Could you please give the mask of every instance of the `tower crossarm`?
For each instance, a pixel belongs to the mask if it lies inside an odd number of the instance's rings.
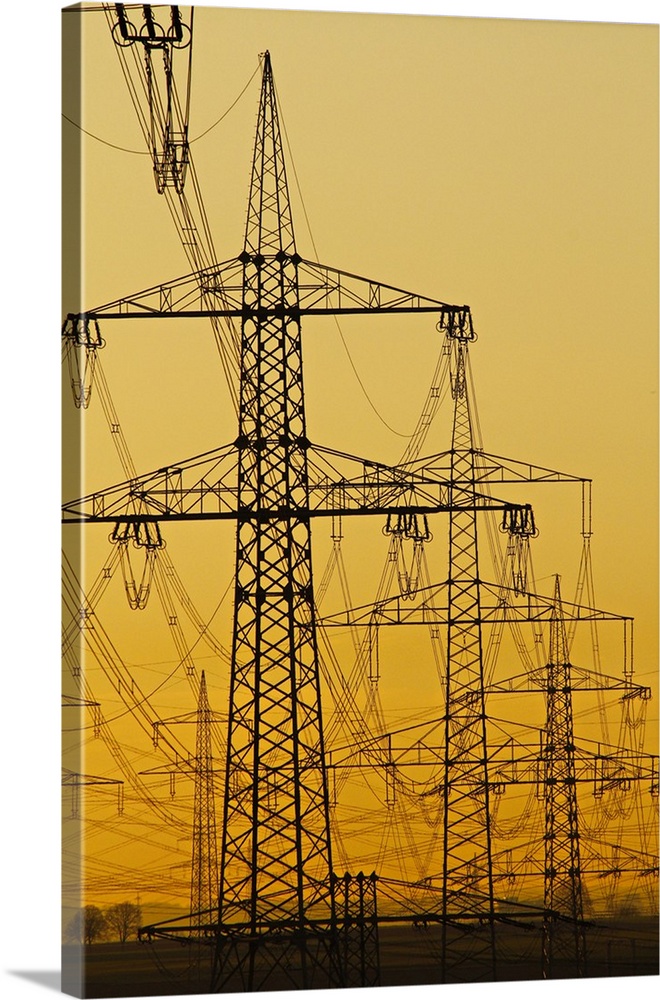
[[[439,314],[439,327],[444,331],[452,332],[457,329],[472,331],[472,319],[469,306],[448,304],[439,300],[408,291],[315,262],[300,260],[299,265],[300,314],[321,315],[403,312],[427,312]]]
[[[573,780],[578,783],[592,783],[595,795],[606,789],[621,788],[626,789],[634,782],[648,783],[650,787],[657,778],[657,757],[649,754],[592,741],[581,740],[574,743],[574,774],[568,779],[558,779],[558,781]],[[509,740],[491,744],[489,748],[490,776],[493,785],[523,784],[540,785],[549,780],[546,771],[546,735],[544,732],[540,744],[524,744]]]
[[[62,333],[65,337],[80,328],[82,322],[102,319],[187,318],[218,316],[230,316],[239,317],[243,315],[242,296],[243,263],[237,258],[232,259],[144,289],[96,307],[81,314],[67,314]]]
[[[388,514],[409,513],[430,514],[458,508],[467,510],[520,511],[519,521],[531,518],[531,507],[526,504],[512,504],[470,488],[450,487],[448,476],[438,476],[422,467],[414,471],[402,466],[391,466],[328,449],[313,447],[308,457],[309,471],[309,498],[310,516],[364,514]]]
[[[323,616],[318,621],[325,627],[408,625],[446,625],[448,620],[447,585],[446,581],[417,589],[414,594],[398,594],[380,601],[351,608]],[[551,622],[554,607],[552,598],[529,592],[520,595],[513,588],[481,580],[482,595],[481,618],[482,624],[539,622]],[[587,606],[563,602],[565,621],[579,622],[612,621],[631,622],[632,618]],[[621,681],[622,686],[630,687],[627,682]],[[453,620],[460,622],[460,615]]]
[[[619,840],[612,841],[596,836],[587,838],[583,851],[585,858],[582,868],[585,873],[595,875],[599,878],[617,877],[623,874],[657,878],[659,873],[657,856],[642,849],[640,844],[627,845]]]
[[[100,522],[115,523],[202,518],[235,518],[237,503],[237,454],[234,444],[225,446],[193,457],[178,464],[168,466],[63,504],[63,523]]]
[[[64,523],[99,522],[120,524],[153,521],[223,519],[273,521],[291,517],[301,519],[346,515],[438,513],[454,509],[503,511],[509,516],[514,511],[516,524],[532,515],[529,505],[514,504],[468,489],[453,488],[451,492],[447,480],[433,475],[369,461],[337,452],[331,454],[344,460],[344,469],[311,462],[307,489],[291,495],[288,502],[274,504],[244,492],[239,503],[237,475],[239,441],[66,503],[63,507]],[[263,437],[263,450],[279,447],[282,441]]]
[[[626,678],[613,676],[572,665],[571,691],[601,691],[620,692],[622,697],[627,699],[638,698],[642,700],[650,700],[652,688],[632,682]],[[548,691],[548,679],[544,668],[536,668],[531,672],[526,672],[492,683],[487,690],[488,694],[526,693],[539,690]]]
[[[181,774],[188,777],[194,777],[199,767],[197,759],[192,756],[185,758],[176,757],[177,759],[167,764],[158,766],[138,772],[141,775],[146,775],[150,776],[157,775],[168,775]]]
[[[473,457],[473,465],[470,469],[470,482],[477,484],[495,483],[510,484],[516,483],[565,482],[587,483],[592,481],[587,478],[529,463],[488,453],[480,449],[471,449],[466,454]],[[448,450],[410,463],[406,467],[413,471],[422,466],[427,473],[448,476],[451,470],[452,460],[452,451]]]
[[[594,789],[614,788],[625,789],[633,782],[647,782],[650,786],[657,769],[657,759],[650,755],[594,743],[579,742],[575,744],[575,771],[572,777],[576,783],[591,784]],[[520,784],[542,785],[548,779],[545,773],[545,760],[542,748],[530,746],[516,746],[513,752],[505,745],[492,747],[490,775],[493,785]],[[507,760],[510,751],[512,756]]]
[[[114,786],[117,790],[117,810],[119,815],[123,813],[124,791],[124,780],[93,775],[78,773],[63,767],[62,772],[62,788],[71,788],[71,818],[80,816],[81,798],[80,789],[92,786]]]
[[[62,768],[62,786],[68,786],[81,787],[93,785],[112,785],[119,786],[124,784],[123,780],[110,778],[102,776],[90,775],[78,773],[65,768]]]
[[[100,702],[63,694],[62,697],[62,708],[75,707],[75,708],[88,707],[100,707]]]
[[[407,785],[410,791],[425,797],[437,796],[441,789],[440,778],[444,747],[439,740],[422,736],[413,743],[400,741],[403,730],[380,734],[374,739],[348,747],[332,748],[329,768],[344,772],[349,770],[394,769],[400,777],[405,773],[409,778]],[[575,745],[575,783],[591,785],[593,793],[597,797],[610,790],[628,791],[633,783],[647,785],[652,794],[657,786],[658,757],[650,754],[590,741],[581,741]],[[543,743],[525,743],[511,739],[489,740],[488,751],[489,788],[492,794],[503,795],[507,786],[522,785],[542,787],[546,779]],[[452,779],[453,787],[477,788],[479,780],[472,762],[460,760],[455,766]],[[435,771],[438,775],[438,781],[431,777]]]
[[[657,856],[639,850],[637,846],[633,849],[627,848],[620,844],[608,844],[602,843],[590,836],[583,841],[583,850],[584,860],[581,859],[581,871],[583,875],[595,876],[600,879],[619,876],[623,874],[644,877],[658,877]],[[524,862],[512,864],[511,851],[507,849],[496,855],[494,859],[495,877],[497,881],[513,879],[517,880],[526,878],[537,879],[539,874],[543,874],[543,861],[529,856]],[[555,911],[552,916],[559,920],[570,919]]]
[[[68,314],[63,327],[64,336],[70,335],[86,322],[110,319],[232,317],[265,319],[271,317],[298,319],[301,315],[333,315],[371,313],[413,313],[420,312],[436,314],[441,331],[467,330],[472,333],[472,316],[468,305],[456,305],[303,259],[297,254],[278,253],[280,263],[294,265],[298,276],[299,299],[290,303],[273,302],[250,305],[243,294],[244,268],[252,264],[259,264],[259,254],[250,254],[247,250],[237,257],[148,288],[99,306],[80,314]]]

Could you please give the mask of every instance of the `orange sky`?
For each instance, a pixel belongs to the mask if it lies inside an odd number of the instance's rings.
[[[471,351],[484,445],[491,452],[594,479],[594,566],[598,606],[636,617],[636,661],[639,682],[654,685],[657,674],[657,118],[657,29],[637,26],[197,9],[190,130],[197,137],[231,105],[256,69],[258,53],[269,48],[288,144],[289,175],[299,253],[322,262],[440,299],[471,305],[479,340]],[[306,322],[303,333],[309,435],[314,441],[387,462],[396,462],[418,417],[441,344],[432,319],[356,317],[341,322],[342,334],[371,404],[358,383],[336,327],[331,321]],[[236,424],[207,323],[104,326],[103,367],[136,465],[142,473],[231,441]],[[84,273],[81,304],[89,308],[187,272],[186,261],[145,158],[82,136]],[[259,75],[224,121],[192,146],[220,260],[241,252]],[[185,677],[171,674],[177,658],[154,596],[146,612],[129,612],[117,578],[98,609],[131,672],[165,718],[191,710],[194,701]],[[84,15],[82,127],[109,143],[138,150],[142,141],[103,16]],[[561,572],[567,598],[573,594],[580,552],[579,490],[569,485],[526,488],[516,498],[533,501],[541,531],[533,556],[539,588],[551,592],[551,575]],[[168,549],[203,617],[210,620],[233,571],[233,530],[192,524],[167,528]],[[367,601],[379,574],[386,544],[375,521],[369,529],[346,526],[345,556],[358,600]],[[124,479],[99,405],[85,412],[85,489],[91,491]],[[383,698],[411,712],[419,708],[399,667],[411,657],[411,646],[393,654],[383,680]],[[137,770],[155,765],[146,736],[118,717],[116,728]],[[210,704],[222,712],[227,692],[225,668],[200,647],[199,669],[208,663]],[[160,878],[170,864],[185,865],[186,846],[160,843],[158,832],[147,853]],[[90,526],[85,532],[90,580],[109,553],[107,526]],[[121,698],[92,660],[89,678],[102,692],[105,715],[123,715]],[[107,749],[85,740],[86,771],[114,773]],[[428,451],[448,447],[448,410],[429,434]],[[109,801],[98,814],[95,842],[104,846],[114,807]],[[223,643],[229,641],[230,609],[226,601],[213,623]],[[419,699],[433,691],[435,669],[427,649]],[[618,646],[604,642],[605,671],[618,673]],[[191,783],[172,806],[185,817],[192,789]],[[436,567],[445,557],[440,523],[436,534]],[[328,528],[317,530],[319,556],[328,548]],[[135,812],[133,834],[148,813]],[[155,794],[168,798],[164,777]],[[648,712],[657,721],[657,700]]]

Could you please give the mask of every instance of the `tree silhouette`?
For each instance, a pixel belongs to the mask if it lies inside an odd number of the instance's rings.
[[[65,934],[68,940],[72,940],[91,945],[94,941],[102,938],[107,928],[106,918],[98,906],[88,905],[79,910],[68,923]]]
[[[116,904],[106,910],[104,915],[108,928],[116,935],[123,946],[128,937],[136,933],[142,919],[141,910],[139,906],[128,901]]]

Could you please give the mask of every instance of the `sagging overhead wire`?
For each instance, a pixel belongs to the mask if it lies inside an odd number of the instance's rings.
[[[260,68],[259,62],[245,85],[236,98],[219,118],[211,125],[194,138],[189,140],[189,144],[196,142],[208,134],[219,124],[223,121],[238,103],[248,89],[252,81],[258,73]]]
[[[104,139],[92,132],[86,129],[62,112],[62,118],[83,133],[93,139],[111,148],[127,153],[136,155],[149,156],[150,152],[147,150],[138,150],[132,149],[116,144]]]
[[[111,148],[134,155],[151,156],[150,150],[141,150],[129,148],[112,142],[83,127],[63,112],[61,117],[74,127],[89,137]],[[224,120],[236,106],[248,89],[260,68],[258,64],[255,69],[238,95],[217,120],[188,142],[190,146],[206,136]]]
[[[414,432],[408,434],[396,430],[382,415],[371,398],[354,362],[336,314],[333,318],[346,354],[356,379],[369,405],[380,422],[392,433],[399,437],[409,439],[413,437]],[[313,249],[317,260],[319,260],[319,256],[302,192],[288,135],[285,122],[282,114],[280,100],[276,90],[279,112],[279,116],[288,152],[289,161],[291,165],[295,182]]]

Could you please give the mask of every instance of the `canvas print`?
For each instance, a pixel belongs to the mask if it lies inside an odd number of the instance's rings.
[[[658,974],[657,537],[658,26],[119,4],[80,4],[63,10],[63,772],[63,989],[76,996],[111,997],[647,976]]]

